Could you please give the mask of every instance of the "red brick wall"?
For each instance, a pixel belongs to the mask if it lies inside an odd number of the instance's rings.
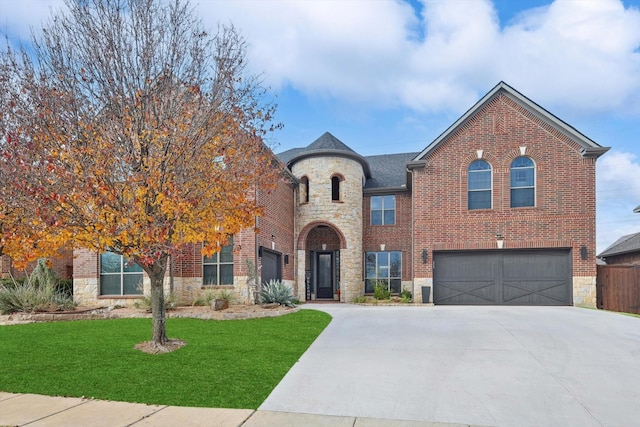
[[[295,195],[294,186],[288,178],[284,176],[279,179],[277,188],[269,191],[260,191],[258,198],[258,203],[264,206],[263,215],[259,218],[258,229],[258,246],[263,246],[271,249],[274,242],[275,251],[281,252],[283,256],[282,275],[284,280],[294,280],[294,199]],[[289,263],[284,265],[284,255],[289,255]],[[242,253],[243,259],[251,255]]]
[[[420,260],[422,248],[428,248],[431,261],[433,249],[469,249],[496,248],[496,233],[505,237],[505,248],[569,247],[573,248],[573,264],[574,276],[595,276],[595,159],[583,159],[579,152],[580,146],[567,138],[504,95],[499,95],[426,157],[425,170],[415,170],[413,188],[416,251],[414,255],[415,277],[432,277],[431,262],[424,264]],[[536,168],[536,207],[510,208],[510,165],[512,160],[520,155],[519,147],[526,147],[526,154],[534,160]],[[470,163],[477,158],[477,150],[483,150],[483,158],[491,164],[493,171],[493,209],[469,211],[467,207],[467,169]],[[588,251],[587,261],[580,258],[580,248],[584,244]]]
[[[57,256],[48,258],[57,277],[65,279],[70,279],[73,275],[73,269],[74,265],[73,256],[73,252],[70,248],[66,250],[60,250]],[[15,278],[24,278],[26,274],[30,274],[36,266],[36,262],[28,263],[26,270],[18,270],[13,267],[11,258],[5,255],[0,257],[1,269],[0,273],[2,277],[8,277],[11,275]]]
[[[260,245],[271,248],[271,236],[274,235],[275,250],[283,253],[283,265],[284,263],[284,254],[289,254],[289,263],[283,266],[283,279],[292,280],[294,276],[293,265],[293,246],[294,242],[293,231],[293,210],[294,186],[288,179],[282,178],[274,190],[261,192],[259,196],[259,203],[264,206],[263,216],[259,218],[258,240]],[[253,227],[243,230],[234,236],[234,276],[248,276],[246,259],[248,258],[255,262],[255,234]],[[174,277],[202,277],[202,261],[201,244],[186,245],[175,258],[173,268]],[[95,278],[99,276],[98,254],[83,249],[76,252],[74,277],[79,278]]]
[[[96,252],[83,248],[74,250],[74,278],[78,279],[95,278],[99,277],[99,264],[98,255]]]
[[[370,203],[371,199],[371,195],[365,195],[363,202],[363,252],[376,252],[380,251],[380,244],[385,244],[385,251],[402,251],[402,280],[411,280],[411,265],[412,261],[411,250],[411,237],[412,229],[411,206],[411,192],[404,192],[402,193],[396,193],[396,225],[371,225]]]

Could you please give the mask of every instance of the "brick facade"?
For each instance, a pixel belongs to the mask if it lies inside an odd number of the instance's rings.
[[[412,277],[412,264],[413,260],[412,251],[412,197],[411,193],[407,191],[394,193],[396,201],[396,221],[394,225],[371,225],[371,195],[366,195],[364,199],[363,210],[363,252],[376,252],[382,250],[380,245],[384,245],[384,251],[401,251],[402,255],[402,278],[403,282],[411,281]]]
[[[504,236],[503,250],[564,248],[572,254],[573,304],[595,306],[595,161],[606,150],[547,112],[505,84],[500,83],[421,153],[371,157],[371,163],[328,133],[303,149],[293,149],[279,155],[287,171],[273,191],[257,193],[258,202],[265,208],[254,227],[234,235],[234,285],[229,288],[245,302],[252,302],[247,260],[251,260],[261,272],[260,246],[282,256],[282,279],[291,285],[299,300],[318,298],[316,258],[321,254],[332,254],[333,295],[323,296],[349,302],[364,294],[364,256],[365,252],[398,251],[402,252],[402,287],[412,291],[415,301],[421,301],[422,286],[433,286],[433,256],[439,251],[496,250],[496,235]],[[512,208],[510,204],[510,164],[518,156],[528,156],[535,164],[535,206]],[[184,249],[174,261],[167,290],[199,290],[202,286],[202,258],[198,244]],[[475,159],[483,159],[491,165],[491,208],[468,210],[468,167]],[[85,252],[77,252],[74,278],[89,291],[79,294],[97,297],[98,258]],[[395,195],[395,225],[371,225],[371,196]]]
[[[50,257],[51,267],[58,278],[65,279],[71,279],[74,274],[74,268],[73,251],[70,249],[63,249],[58,252],[58,256]],[[18,278],[23,278],[35,268],[36,264],[35,262],[29,263],[24,270],[19,270],[14,267],[11,258],[8,256],[4,255],[0,257],[0,276],[3,278],[11,277]]]
[[[574,283],[585,284],[592,287],[589,300],[579,302],[591,305],[591,297],[595,298],[595,158],[583,158],[580,152],[580,146],[505,95],[498,95],[424,158],[425,168],[413,170],[413,203],[416,247],[428,249],[429,259],[433,259],[433,250],[496,249],[496,234],[503,236],[505,249],[522,248],[550,248],[559,247],[572,249]],[[535,207],[510,208],[510,163],[521,154],[529,157],[535,162]],[[467,195],[468,165],[477,158],[485,159],[492,166],[492,209],[469,210]],[[420,254],[417,250],[414,256],[416,278],[433,278],[432,264],[419,262]],[[585,259],[580,256],[583,245],[588,253]]]

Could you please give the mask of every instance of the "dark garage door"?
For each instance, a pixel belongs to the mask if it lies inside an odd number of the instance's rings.
[[[549,250],[506,250],[463,252],[434,252],[434,304],[469,305],[572,305],[572,277],[571,252],[567,249],[553,249]]]

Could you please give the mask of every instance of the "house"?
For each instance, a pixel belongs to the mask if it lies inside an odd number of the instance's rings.
[[[363,156],[328,132],[308,145],[277,154],[291,178],[283,178],[274,192],[258,192],[259,201],[265,205],[264,215],[256,220],[257,233],[250,229],[233,236],[233,243],[216,256],[203,258],[197,245],[172,260],[166,290],[195,292],[205,289],[229,289],[245,301],[252,301],[252,265],[258,265],[258,280],[281,279],[290,285],[300,300],[336,300],[348,302],[371,292],[378,283],[395,293],[410,290],[415,301],[441,304],[584,305],[596,307],[595,224],[595,164],[598,157],[608,151],[504,82],[499,83],[421,152]],[[74,293],[79,302],[126,303],[145,292],[143,273],[112,254],[94,254],[78,250],[74,262]]]
[[[603,265],[616,265],[620,264],[635,265],[640,265],[640,232],[623,236],[622,236],[597,256],[599,262]],[[640,205],[632,211],[636,213],[640,213]]]
[[[598,255],[598,258],[604,261],[606,265],[627,264],[631,264],[640,265],[640,232],[633,234],[622,236],[611,245]]]

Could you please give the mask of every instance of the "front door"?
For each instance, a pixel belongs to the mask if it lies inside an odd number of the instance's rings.
[[[316,282],[317,290],[316,298],[321,299],[333,299],[333,253],[329,252],[322,252],[317,254],[317,260],[316,264],[317,268],[317,284]]]

